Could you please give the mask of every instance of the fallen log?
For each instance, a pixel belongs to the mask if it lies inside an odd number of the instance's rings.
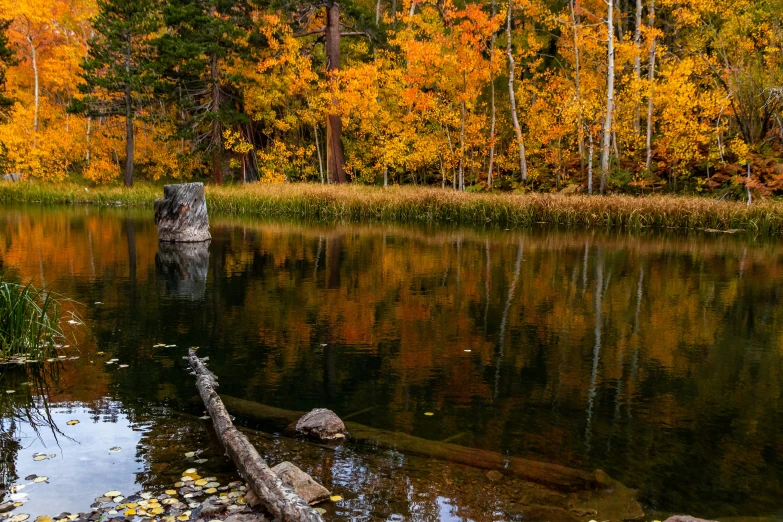
[[[402,433],[391,432],[347,421],[345,425],[350,434],[351,440],[372,445],[394,448],[404,453],[448,461],[480,469],[495,470],[514,475],[524,480],[567,491],[575,491],[592,489],[609,485],[614,481],[600,470],[589,472],[554,464],[504,455],[494,452],[462,446],[445,442],[430,440]],[[223,402],[232,413],[251,419],[263,422],[277,421],[289,424],[297,421],[305,413],[277,408],[238,398],[222,395]]]
[[[291,489],[285,486],[279,477],[272,471],[245,436],[234,426],[222,401],[216,390],[218,384],[216,376],[206,368],[204,361],[197,356],[194,350],[190,349],[187,359],[196,376],[196,386],[212,420],[215,432],[226,452],[263,506],[277,520],[291,522],[323,522],[323,518]]]

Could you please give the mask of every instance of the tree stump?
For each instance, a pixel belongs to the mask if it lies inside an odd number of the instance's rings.
[[[185,184],[164,185],[164,198],[154,201],[154,221],[158,228],[159,241],[180,242],[201,242],[211,239],[204,188],[203,183],[189,183]]]

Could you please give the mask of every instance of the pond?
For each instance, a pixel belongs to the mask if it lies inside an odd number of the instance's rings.
[[[213,241],[207,246],[159,246],[150,211],[88,207],[31,207],[0,209],[0,268],[68,297],[86,325],[76,328],[78,341],[42,387],[30,386],[25,368],[5,367],[0,380],[4,412],[0,477],[4,490],[33,474],[48,476],[49,482],[30,485],[24,511],[32,516],[84,510],[108,489],[138,491],[173,483],[195,458],[207,473],[230,480],[234,472],[205,428],[193,378],[181,358],[195,345],[221,380],[221,394],[295,412],[323,406],[368,427],[586,470],[600,469],[637,491],[647,519],[678,511],[705,517],[779,517],[783,509],[783,248],[775,241],[724,235],[631,233],[624,231],[484,230],[437,227],[280,222],[212,216]],[[284,426],[238,414],[236,423],[256,430],[251,438],[271,461],[292,460],[344,499],[326,506],[331,520],[531,520],[528,485],[509,477],[494,483],[480,470],[383,449],[311,446],[285,437]],[[32,409],[49,421],[37,434],[23,413]],[[36,462],[35,453],[56,455]]]

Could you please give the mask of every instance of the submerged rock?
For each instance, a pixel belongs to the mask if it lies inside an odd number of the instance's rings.
[[[313,505],[326,500],[330,498],[330,492],[326,488],[319,484],[309,475],[293,464],[286,461],[273,467],[272,470],[282,481],[286,485],[294,490],[296,494],[309,504]],[[250,501],[249,494],[248,501]]]
[[[227,517],[223,522],[265,522],[267,519],[262,515],[258,513],[242,513],[238,514],[234,514]]]
[[[296,425],[296,431],[302,434],[312,436],[324,440],[332,440],[345,438],[348,433],[343,422],[333,411],[323,408],[318,408],[311,411],[300,418]]]
[[[496,470],[490,470],[490,471],[486,473],[486,477],[491,481],[494,482],[498,482],[502,480],[503,478],[503,474]]]
[[[693,517],[689,515],[675,515],[672,517],[667,518],[665,522],[716,522],[713,520],[704,520],[703,518],[699,518]]]

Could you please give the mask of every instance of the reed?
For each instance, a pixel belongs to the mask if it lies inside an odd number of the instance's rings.
[[[24,285],[6,280],[5,276],[0,273],[0,358],[4,361],[24,359],[42,361],[55,355],[57,341],[65,338],[60,325],[60,311],[58,301],[49,293],[38,290],[30,284]]]
[[[639,197],[622,195],[597,196],[548,194],[470,194],[435,188],[401,187],[382,188],[352,185],[336,186],[299,183],[295,184],[261,184],[229,186],[207,186],[209,211],[227,215],[249,215],[348,220],[356,222],[383,221],[485,225],[513,228],[544,224],[561,227],[604,227],[739,230],[769,235],[783,233],[783,203],[768,199],[755,201],[749,208],[743,202],[719,201],[704,197],[657,195]],[[0,202],[55,203],[144,206],[151,207],[154,200],[163,194],[159,185],[141,184],[131,189],[109,188],[86,189],[76,184],[51,185],[36,183],[0,183]]]

